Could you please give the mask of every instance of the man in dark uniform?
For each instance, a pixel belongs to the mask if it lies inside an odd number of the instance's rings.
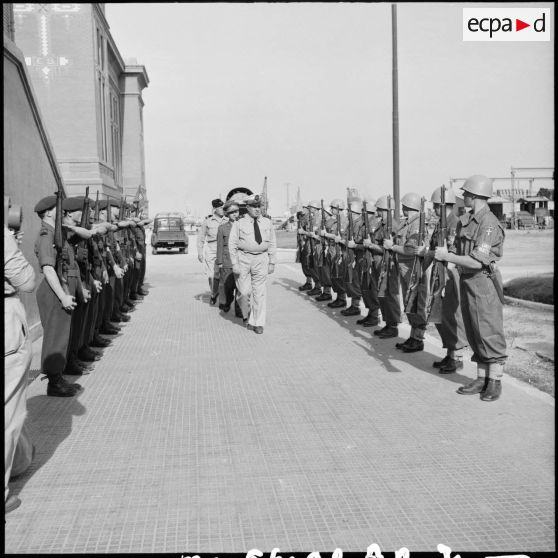
[[[401,320],[401,305],[399,293],[400,288],[398,267],[394,261],[393,254],[389,259],[389,266],[384,270],[385,264],[388,260],[384,244],[389,236],[387,228],[388,213],[394,210],[393,199],[386,195],[379,198],[376,203],[377,213],[381,220],[372,240],[364,239],[363,244],[374,252],[374,265],[373,269],[376,275],[376,283],[378,287],[378,296],[381,312],[385,325],[382,329],[375,330],[374,334],[381,338],[389,338],[398,336],[398,325]],[[398,222],[393,218],[391,235],[393,238],[393,230],[398,228]],[[386,282],[383,290],[382,282]]]
[[[233,301],[235,301],[235,313],[236,317],[243,317],[242,312],[236,300],[235,294],[236,290],[235,278],[232,269],[232,263],[228,246],[230,233],[233,223],[239,219],[239,205],[232,201],[227,201],[223,208],[228,221],[220,225],[217,232],[217,243],[216,264],[220,272],[219,289],[219,309],[228,312]]]
[[[339,242],[345,233],[347,226],[347,218],[342,211],[345,209],[345,201],[338,197],[330,202],[331,217],[326,223],[326,233],[325,235],[328,240],[328,260],[330,264],[330,272],[332,289],[336,294],[336,299],[328,303],[328,307],[333,308],[346,308],[346,293],[343,278],[343,267],[341,264],[341,255]]]
[[[433,362],[433,366],[439,369],[440,374],[449,374],[463,368],[463,348],[467,346],[467,341],[460,304],[459,281],[459,275],[454,264],[447,264],[445,271],[440,278],[445,283],[440,287],[444,290],[441,299],[441,322],[435,323],[447,355],[440,361]],[[446,226],[445,231],[440,231],[440,220],[437,224],[430,241],[429,251],[419,245],[415,249],[415,254],[424,257],[424,270],[428,268],[432,262],[436,248],[442,232],[444,239],[444,244],[450,249],[454,249],[456,231],[459,220],[453,210],[456,199],[454,191],[450,189],[445,189],[445,198]],[[442,207],[441,203],[442,195],[442,186],[433,191],[431,200],[436,214],[440,218]]]
[[[366,238],[366,228],[361,216],[358,228],[355,232],[355,250],[357,254],[357,266],[354,271],[359,275],[362,297],[368,312],[366,317],[357,320],[357,324],[367,327],[372,327],[379,324],[379,319],[380,303],[378,297],[378,293],[376,277],[373,266],[373,256],[365,252],[370,249],[363,243]],[[366,195],[363,199],[367,206],[366,208],[368,225],[368,240],[373,235],[380,224],[380,220],[376,217],[376,200]]]
[[[493,180],[483,175],[473,175],[466,180],[463,186],[465,207],[472,208],[471,213],[461,216],[456,233],[455,252],[449,252],[446,248],[438,247],[435,251],[435,259],[456,264],[460,275],[461,308],[468,342],[473,352],[472,360],[477,363],[477,378],[469,384],[458,389],[459,394],[479,394],[482,401],[496,401],[501,395],[501,382],[507,357],[503,323],[503,303],[504,299],[501,275],[494,264],[503,257],[504,230],[497,218],[490,210],[487,201],[493,194]]]
[[[309,213],[310,211],[306,206],[302,211],[298,212],[297,216],[299,220],[299,227],[296,234],[300,237],[301,248],[299,254],[302,271],[306,279],[305,283],[297,288],[301,292],[313,290],[313,288],[311,272],[309,268],[309,258],[310,242],[306,232],[309,228]]]
[[[402,197],[401,202],[405,218],[397,228],[394,241],[386,239],[383,246],[397,254],[402,292],[404,299],[409,288],[414,260],[414,250],[416,246],[422,245],[422,241],[419,237],[419,229],[421,202],[421,197],[415,193],[408,193]],[[422,283],[417,288],[417,297],[416,312],[406,314],[411,327],[410,337],[402,343],[396,343],[396,347],[406,353],[424,350],[424,339],[427,321],[426,312],[426,284]]]
[[[340,315],[347,316],[360,316],[361,312],[360,307],[361,297],[362,299],[361,284],[359,274],[356,270],[359,265],[360,258],[362,257],[362,252],[356,250],[356,245],[355,238],[359,239],[354,234],[359,230],[361,219],[361,198],[354,198],[351,201],[347,211],[352,213],[353,231],[349,231],[349,225],[345,232],[344,239],[348,250],[350,250],[356,263],[350,274],[350,281],[345,280],[345,291],[351,298],[351,305],[347,308],[341,311]],[[353,240],[349,240],[349,232],[352,232]],[[348,274],[345,279],[349,278]]]
[[[71,247],[66,240],[59,256],[54,243],[57,196],[47,196],[38,202],[34,210],[39,216],[42,222],[35,249],[44,278],[37,291],[36,295],[43,331],[43,337],[41,359],[41,369],[48,379],[47,395],[65,397],[76,395],[81,388],[80,384],[69,384],[62,375],[65,367],[69,341],[72,311],[76,308],[75,296],[79,283],[79,270]],[[57,275],[57,260],[60,256],[62,260],[62,276]]]
[[[320,239],[316,244],[316,257],[318,269],[318,274],[323,288],[323,292],[315,296],[315,300],[320,302],[325,301],[332,301],[332,296],[331,255],[328,235],[331,231],[334,220],[333,215],[324,209],[322,214],[320,202],[320,212],[318,213],[319,231],[318,235]]]

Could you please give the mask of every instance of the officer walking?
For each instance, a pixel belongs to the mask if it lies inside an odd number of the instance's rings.
[[[471,208],[471,213],[461,216],[456,233],[455,248],[436,247],[435,258],[440,261],[446,261],[456,265],[460,275],[461,308],[467,338],[473,353],[472,361],[477,363],[477,378],[472,382],[457,389],[458,393],[466,395],[479,394],[482,401],[495,401],[500,397],[502,388],[501,382],[507,357],[503,323],[503,287],[501,275],[495,264],[503,256],[504,230],[497,218],[490,210],[487,201],[493,194],[493,180],[483,175],[473,175],[467,179],[462,187],[465,207]]]
[[[220,271],[219,292],[219,309],[228,312],[233,301],[235,301],[235,305],[236,317],[242,317],[242,313],[238,304],[235,300],[235,293],[236,287],[234,275],[232,271],[232,264],[229,249],[229,238],[231,229],[234,222],[238,220],[239,216],[239,205],[235,202],[231,201],[227,201],[224,206],[225,213],[229,220],[219,226],[217,234],[217,247],[216,264]]]
[[[212,200],[213,214],[208,216],[203,222],[198,233],[197,242],[198,259],[204,266],[205,272],[208,278],[211,295],[210,302],[213,306],[216,302],[219,294],[219,271],[215,265],[217,246],[217,232],[220,225],[226,222],[223,209],[224,202],[219,199]]]
[[[266,285],[267,275],[273,273],[276,261],[276,241],[275,232],[271,220],[261,215],[261,199],[259,195],[253,195],[245,199],[247,215],[233,223],[229,238],[229,249],[233,271],[236,277],[237,289],[239,293],[238,301],[244,317],[248,329],[262,335],[266,317]]]

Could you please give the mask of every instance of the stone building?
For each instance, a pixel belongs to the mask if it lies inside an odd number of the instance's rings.
[[[126,60],[122,58],[111,34],[105,15],[104,4],[13,4],[13,26],[16,44],[24,54],[26,66],[53,144],[66,191],[70,196],[84,194],[86,186],[90,186],[90,197],[97,192],[120,198],[123,194],[130,201],[139,196],[145,213],[148,207],[146,191],[143,132],[143,105],[142,92],[149,82],[145,68],[134,59]]]

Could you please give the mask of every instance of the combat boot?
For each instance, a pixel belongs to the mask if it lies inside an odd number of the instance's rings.
[[[327,306],[331,308],[338,308],[342,307],[345,308],[346,306],[346,299],[339,299],[339,296],[335,301],[328,303]]]
[[[137,291],[138,294],[142,296],[146,296],[148,295],[148,291],[142,287],[140,287]]]
[[[424,349],[424,343],[422,340],[418,339],[412,338],[410,343],[407,345],[402,347],[402,349],[404,353],[409,353],[423,351]]]
[[[101,354],[93,350],[86,346],[82,346],[78,351],[77,355],[80,360],[87,362],[91,362],[95,361],[100,360]]]
[[[502,391],[501,380],[492,379],[490,378],[487,384],[485,390],[481,394],[480,400],[485,401],[493,401],[497,400],[500,396]]]
[[[350,306],[350,307],[340,312],[344,316],[353,316],[360,315],[360,308],[352,306]]]
[[[394,326],[385,326],[381,331],[380,329],[378,333],[377,334],[380,339],[392,338],[398,336],[398,328]]]
[[[474,394],[483,393],[487,386],[489,378],[487,377],[478,377],[470,383],[464,386],[462,386],[457,389],[457,393],[461,394],[470,395]]]
[[[455,372],[459,369],[463,369],[463,362],[461,359],[457,359],[449,358],[445,364],[439,368],[439,374],[450,374]]]
[[[441,368],[445,366],[447,364],[450,359],[449,355],[447,355],[440,361],[436,361],[433,363],[433,367],[436,368]]]
[[[413,339],[411,337],[402,342],[396,343],[395,347],[402,350],[403,348],[411,345]]]
[[[325,293],[323,293],[316,297],[316,301],[331,301],[332,299],[332,295],[329,293],[323,292]]]
[[[310,296],[314,296],[322,294],[321,287],[314,287],[314,288],[306,292]]]
[[[298,290],[301,291],[308,291],[312,289],[312,283],[308,281],[306,283],[298,287]]]
[[[54,376],[49,376],[48,378],[47,395],[57,397],[71,397],[75,395],[80,391],[81,387],[79,384],[71,384],[66,381],[61,374]]]

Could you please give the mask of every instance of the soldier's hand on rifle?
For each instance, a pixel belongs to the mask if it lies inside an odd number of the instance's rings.
[[[387,250],[390,250],[393,246],[394,244],[392,240],[390,239],[384,239],[383,244],[383,248]]]
[[[440,261],[447,261],[448,256],[448,252],[447,248],[443,247],[436,247],[434,255],[435,259],[436,259]]]
[[[349,240],[347,244],[348,248],[354,249],[356,246],[356,242],[355,244],[354,240]]]
[[[366,247],[372,247],[372,241],[368,238],[364,238],[363,241],[363,245]]]
[[[66,294],[65,293],[62,297],[61,301],[62,307],[66,310],[74,310],[77,304],[75,299],[72,295]]]
[[[345,245],[346,243],[344,239],[342,239],[342,237],[338,235],[336,235],[335,238],[336,243],[338,243],[342,245]]]
[[[426,251],[426,247],[424,245],[422,246],[416,246],[412,249],[413,251],[413,255],[422,257],[425,255]]]
[[[327,236],[327,231],[325,229],[321,229],[319,234],[320,234],[321,237],[323,237]]]
[[[113,269],[116,277],[118,278],[122,278],[124,274],[123,270],[122,269],[118,264],[114,264]]]
[[[269,263],[268,266],[268,274],[272,274],[273,273],[275,268],[275,264]]]
[[[108,271],[105,269],[103,269],[102,272],[102,279],[104,284],[109,283],[109,278]]]
[[[100,293],[102,289],[102,285],[101,281],[97,280],[93,280],[93,284],[95,288],[97,293]]]
[[[82,292],[84,300],[87,303],[91,298],[91,292],[87,289],[84,287],[82,287]]]

